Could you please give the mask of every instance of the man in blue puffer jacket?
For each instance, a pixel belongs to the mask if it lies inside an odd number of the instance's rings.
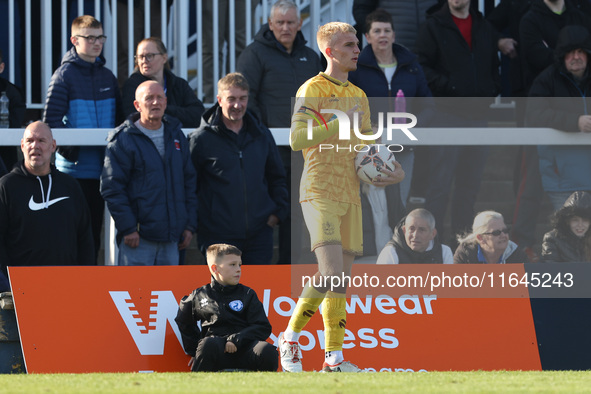
[[[162,87],[157,81],[145,81],[136,90],[135,108],[139,113],[133,114],[109,136],[101,179],[101,194],[106,201],[117,228],[117,241],[119,245],[119,265],[175,265],[179,263],[179,250],[188,247],[197,224],[197,199],[195,190],[196,180],[195,170],[191,161],[188,142],[181,129],[180,120],[164,115],[167,100]]]
[[[273,252],[273,227],[286,218],[289,209],[285,171],[276,145],[270,132],[247,107],[249,88],[247,80],[241,73],[230,73],[218,82],[218,103],[205,113],[203,125],[190,138],[191,156],[197,172],[197,190],[199,206],[199,226],[198,245],[204,254],[210,245],[220,243],[232,244],[242,250],[242,264],[271,264]]]
[[[71,30],[71,41],[74,46],[64,55],[61,65],[54,73],[51,79],[47,95],[43,121],[53,128],[113,128],[123,121],[120,95],[117,80],[111,71],[105,67],[105,59],[100,55],[107,37],[103,34],[102,24],[92,16],[84,15],[73,20]],[[56,155],[56,167],[62,172],[70,175],[78,180],[90,209],[91,215],[91,223],[96,255],[100,247],[100,237],[103,220],[104,203],[99,191],[99,180],[103,166],[104,148],[95,146],[59,146]]]

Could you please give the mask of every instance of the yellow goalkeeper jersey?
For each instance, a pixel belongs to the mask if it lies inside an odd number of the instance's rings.
[[[294,150],[302,150],[305,161],[300,187],[300,202],[320,198],[326,198],[330,200],[360,205],[359,188],[359,181],[354,168],[354,159],[357,153],[355,149],[359,150],[363,145],[372,143],[375,141],[361,140],[354,134],[351,124],[350,140],[339,140],[339,121],[334,113],[321,113],[321,110],[334,109],[345,112],[357,105],[359,113],[363,111],[361,133],[371,132],[370,110],[368,100],[363,90],[349,82],[343,83],[322,72],[305,82],[298,90],[291,125],[290,144]],[[308,134],[308,120],[312,120],[312,140]]]

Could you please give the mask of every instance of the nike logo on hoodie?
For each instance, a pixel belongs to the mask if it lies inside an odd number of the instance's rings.
[[[58,198],[41,203],[36,203],[33,198],[33,196],[32,195],[29,201],[29,206],[30,210],[35,211],[50,208],[48,207],[62,200],[70,198],[68,197],[64,197]]]

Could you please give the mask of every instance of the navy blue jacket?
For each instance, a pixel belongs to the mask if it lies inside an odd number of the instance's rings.
[[[379,66],[371,45],[366,46],[362,51],[359,57],[357,70],[349,73],[348,80],[363,90],[370,99],[372,110],[372,122],[376,121],[374,117],[378,111],[385,112],[391,112],[395,111],[394,100],[381,100],[377,102],[371,98],[382,97],[390,97],[395,98],[399,89],[403,90],[406,100],[406,111],[415,114],[418,118],[420,126],[424,126],[433,115],[433,100],[411,100],[407,98],[418,97],[433,97],[429,88],[421,66],[418,62],[417,56],[404,47],[394,43],[393,50],[398,65],[391,81],[387,80],[385,74]]]
[[[53,73],[48,90],[43,121],[53,128],[113,128],[123,120],[120,94],[117,79],[110,70],[105,67],[105,60],[99,56],[94,63],[86,62],[79,57],[74,46],[63,57],[61,66]],[[104,147],[63,147],[58,147],[58,155],[56,155],[56,165],[60,171],[67,173],[77,178],[92,179],[98,179],[101,173],[104,153]]]
[[[164,129],[165,159],[162,159],[151,139],[138,129],[133,123],[139,119],[139,112],[132,115],[109,136],[101,179],[101,193],[115,222],[118,233],[116,242],[120,242],[123,236],[139,231],[141,237],[153,242],[178,242],[184,230],[196,231],[197,219],[197,199],[195,190],[196,178],[195,170],[191,161],[188,142],[182,131],[180,122],[175,118],[165,115],[163,119]]]
[[[422,69],[417,60],[416,55],[400,45],[393,43],[393,51],[398,63],[397,68],[391,80],[387,81],[385,74],[379,67],[371,45],[366,46],[362,51],[359,57],[357,70],[349,73],[348,80],[366,92],[367,97],[395,97],[398,89],[402,89],[406,97],[431,97],[432,95]]]
[[[267,218],[274,213],[281,222],[287,217],[289,207],[285,172],[276,144],[269,130],[248,110],[244,117],[244,127],[238,135],[229,130],[223,125],[220,106],[216,104],[205,113],[203,125],[190,137],[191,156],[197,173],[197,189],[199,209],[199,230],[211,235],[228,239],[246,239],[256,234],[267,225]]]

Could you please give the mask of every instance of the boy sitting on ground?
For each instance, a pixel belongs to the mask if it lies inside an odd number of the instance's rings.
[[[241,275],[241,251],[232,245],[222,244],[214,244],[207,249],[206,258],[212,276],[211,283],[195,290],[188,296],[183,297],[179,306],[179,311],[175,320],[181,333],[185,352],[192,357],[189,364],[192,371],[217,371],[231,369],[262,371],[276,371],[278,367],[278,356],[276,347],[266,341],[272,329],[263,307],[254,290],[239,283]]]

